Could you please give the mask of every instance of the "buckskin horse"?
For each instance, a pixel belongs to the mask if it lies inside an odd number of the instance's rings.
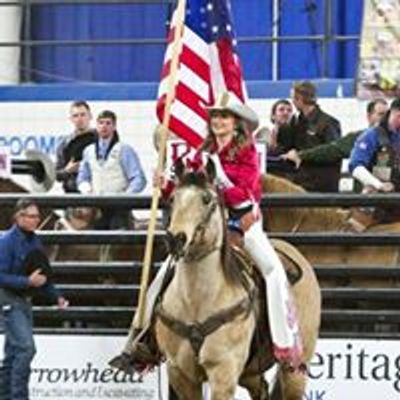
[[[258,315],[265,315],[265,311],[257,312],[262,307],[256,285],[239,266],[238,258],[227,243],[224,211],[216,191],[206,173],[179,174],[179,183],[175,193],[168,232],[171,237],[176,258],[173,277],[156,308],[155,317],[155,332],[158,345],[166,360],[169,381],[180,398],[190,400],[200,400],[202,396],[202,383],[209,382],[212,399],[232,399],[237,385],[245,386],[253,399],[269,399],[268,386],[263,377],[263,372],[274,364],[271,346],[268,345],[268,332],[263,336],[258,335]],[[318,335],[320,320],[320,290],[311,266],[301,254],[288,244],[280,243],[278,248],[300,273],[297,281],[291,288],[298,313],[300,329],[304,344],[304,361],[305,365],[312,357]],[[280,366],[279,371],[280,390],[285,400],[302,400],[306,381],[306,374]]]

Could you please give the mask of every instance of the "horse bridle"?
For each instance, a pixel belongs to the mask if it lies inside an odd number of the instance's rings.
[[[179,231],[175,236],[168,231],[167,232],[167,239],[171,254],[176,260],[183,257],[184,261],[189,262],[198,261],[215,251],[220,249],[221,245],[214,245],[206,247],[201,251],[191,252],[190,249],[198,243],[203,241],[206,230],[212,216],[220,204],[217,196],[212,196],[209,191],[207,194],[210,198],[209,208],[203,219],[198,223],[194,230],[193,236],[187,246],[186,251],[182,251],[186,240],[186,235]]]

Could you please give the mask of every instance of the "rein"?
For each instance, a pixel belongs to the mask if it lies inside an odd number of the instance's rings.
[[[218,205],[218,202],[214,200],[209,208],[207,213],[204,217],[195,228],[193,236],[188,245],[186,253],[182,256],[185,262],[193,262],[198,261],[204,258],[213,252],[221,249],[221,245],[213,245],[208,247],[204,247],[203,249],[191,252],[190,249],[195,247],[196,243],[201,243],[204,239],[205,232],[208,225],[212,216],[216,210]]]

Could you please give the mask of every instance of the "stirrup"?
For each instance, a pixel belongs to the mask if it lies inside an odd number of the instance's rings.
[[[113,367],[123,371],[128,374],[138,373],[142,374],[160,363],[160,355],[158,351],[154,351],[148,343],[149,329],[135,329],[132,334],[133,338],[130,344],[130,350],[124,351],[119,355],[111,359],[108,364]]]
[[[130,375],[135,373],[142,374],[149,370],[153,369],[160,362],[160,358],[149,349],[146,345],[142,343],[138,343],[135,347],[131,353],[123,352],[119,355],[111,359],[108,363],[110,366],[122,371]]]

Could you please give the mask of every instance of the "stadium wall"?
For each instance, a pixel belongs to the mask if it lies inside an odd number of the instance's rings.
[[[157,84],[106,84],[84,85],[43,85],[3,86],[0,90],[0,112],[2,116],[2,124],[0,130],[0,146],[7,149],[13,158],[22,158],[26,149],[38,149],[54,157],[57,145],[61,137],[69,133],[72,129],[68,120],[69,106],[72,100],[85,99],[90,103],[94,116],[104,109],[110,109],[116,112],[118,117],[118,129],[122,139],[132,145],[138,152],[148,178],[151,178],[156,162],[156,154],[152,142],[153,131],[158,122],[155,115],[155,103]],[[330,80],[328,81],[316,81],[320,98],[319,102],[324,109],[341,120],[344,133],[365,127],[365,104],[352,97],[353,82],[349,80]],[[292,81],[276,82],[248,82],[250,103],[259,115],[263,125],[270,125],[269,116],[271,105],[276,99],[289,97]],[[26,177],[15,176],[16,180],[25,185],[29,184]],[[151,190],[148,184],[145,194],[149,194]],[[55,191],[60,190],[56,185]]]

